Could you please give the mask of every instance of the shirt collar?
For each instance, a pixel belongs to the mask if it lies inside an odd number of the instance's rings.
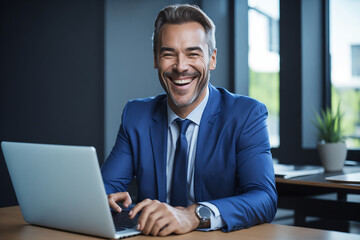
[[[191,120],[192,122],[198,125],[200,125],[201,118],[205,108],[208,101],[209,95],[209,86],[207,86],[207,92],[204,98],[200,104],[185,118]],[[167,105],[168,119],[168,128],[172,122],[177,118],[181,118],[175,114],[170,107],[168,103]]]

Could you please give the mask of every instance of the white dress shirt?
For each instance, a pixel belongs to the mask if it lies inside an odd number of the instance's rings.
[[[194,172],[195,164],[196,149],[199,127],[202,115],[208,101],[209,95],[209,90],[207,87],[205,97],[202,101],[186,118],[187,119],[192,120],[186,132],[186,136],[188,143],[188,161],[187,180],[188,194],[189,192],[188,201],[188,205],[195,204],[194,187]],[[179,118],[171,109],[168,104],[167,108],[168,112],[168,130],[167,153],[167,165],[166,169],[167,183],[167,197],[166,199],[167,203],[170,203],[171,190],[171,184],[174,160],[177,140],[179,136],[179,128],[174,120]],[[200,204],[204,205],[208,207],[212,210],[211,221],[211,226],[208,230],[214,230],[222,227],[224,224],[219,212],[218,208],[214,205],[210,203],[206,202],[200,202]]]

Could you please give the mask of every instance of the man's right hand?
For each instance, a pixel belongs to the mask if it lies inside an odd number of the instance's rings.
[[[130,206],[132,202],[131,198],[128,192],[119,192],[117,193],[109,194],[108,197],[108,201],[111,208],[118,212],[121,212],[122,210],[120,206],[116,203],[122,203],[122,205],[126,208]]]

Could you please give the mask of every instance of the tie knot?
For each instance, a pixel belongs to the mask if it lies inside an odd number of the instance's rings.
[[[191,122],[192,121],[187,119],[183,120],[178,118],[176,119],[175,120],[178,125],[180,130],[180,134],[183,135],[185,134],[188,127]]]

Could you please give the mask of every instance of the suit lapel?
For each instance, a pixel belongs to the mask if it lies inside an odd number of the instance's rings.
[[[207,155],[203,153],[210,152],[206,149],[209,145],[205,144],[204,145],[204,141],[215,141],[211,135],[213,132],[214,126],[217,120],[218,114],[220,111],[220,95],[219,91],[210,84],[209,85],[209,98],[206,106],[204,110],[200,124],[198,136],[195,160],[194,188],[195,196],[195,201],[198,202],[203,200],[202,192],[201,191],[202,187],[202,183],[201,179],[203,166],[205,165],[207,160]]]
[[[160,102],[159,106],[155,112],[153,117],[153,121],[150,127],[150,135],[155,166],[156,181],[158,193],[158,200],[162,202],[166,202],[166,169],[167,147],[167,98],[165,98]],[[195,195],[195,201],[197,202],[202,201],[203,198],[201,193],[202,183],[201,179],[202,171],[202,166],[206,165],[207,158],[202,154],[207,152],[204,142],[205,139],[211,140],[212,130],[217,120],[217,115],[220,111],[220,92],[209,83],[209,100],[204,110],[200,124],[195,161],[194,187]]]
[[[158,200],[162,202],[166,202],[166,167],[167,145],[167,102],[166,97],[159,105],[154,114],[153,118],[153,122],[150,128],[150,135],[152,147],[153,155],[155,163],[156,181],[157,179]]]

